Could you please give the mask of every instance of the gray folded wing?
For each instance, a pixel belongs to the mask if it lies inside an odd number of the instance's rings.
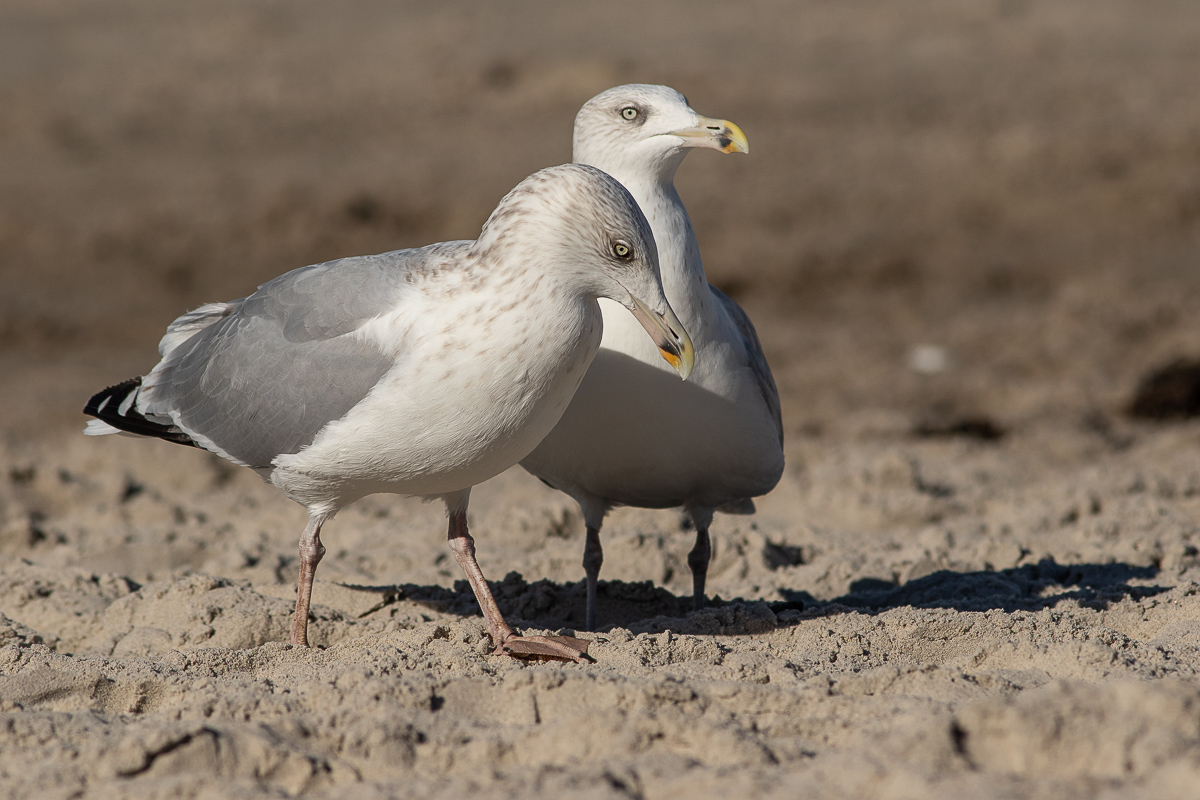
[[[781,446],[783,442],[783,430],[781,414],[781,408],[778,391],[755,329],[750,319],[737,303],[715,287],[710,285],[710,290],[722,305],[742,335],[749,360],[749,365],[756,378],[762,396],[773,418]]]
[[[232,303],[207,306],[179,319],[164,338],[162,363],[144,381],[138,409],[149,418],[168,418],[202,445],[243,464],[259,468],[268,467],[277,455],[298,452],[328,423],[342,417],[368,394],[396,359],[371,342],[352,334],[366,322],[400,304],[412,270],[426,269],[462,251],[466,245],[441,246],[347,259],[297,269],[262,285],[254,295]]]

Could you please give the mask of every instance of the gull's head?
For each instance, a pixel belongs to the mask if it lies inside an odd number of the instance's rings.
[[[608,89],[585,103],[574,120],[573,161],[597,167],[627,182],[631,176],[649,173],[662,180],[670,180],[689,148],[707,148],[726,153],[748,153],[748,143],[741,129],[730,121],[702,116],[692,109],[683,95],[667,86],[631,84]]]
[[[644,215],[625,187],[603,171],[578,163],[544,169],[525,179],[504,198],[486,222],[475,247],[482,260],[506,264],[515,271],[509,283],[523,291],[567,291],[591,298],[606,297],[624,305],[642,324],[668,362],[686,379],[691,372],[694,356],[692,341],[663,295],[654,236]]]

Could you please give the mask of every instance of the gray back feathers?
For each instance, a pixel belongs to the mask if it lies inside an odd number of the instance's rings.
[[[760,391],[773,420],[781,447],[784,437],[779,394],[755,328],[746,312],[734,301],[710,283],[709,288],[713,294],[724,307],[729,317],[737,327],[743,339],[750,368],[754,374]]]
[[[412,273],[434,267],[450,253],[467,249],[462,243],[335,261],[294,270],[261,286],[254,295],[231,303],[208,306],[210,323],[180,342],[164,345],[163,361],[145,381],[138,407],[149,418],[168,418],[202,444],[248,466],[266,468],[277,455],[298,452],[329,422],[340,418],[363,399],[396,360],[368,341],[351,335],[368,320],[397,305]],[[195,326],[195,313],[181,318],[184,328]],[[168,338],[181,332],[174,325]]]

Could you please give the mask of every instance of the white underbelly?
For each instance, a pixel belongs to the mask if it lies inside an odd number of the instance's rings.
[[[762,495],[774,487],[783,471],[783,455],[776,430],[764,403],[747,389],[758,387],[749,377],[725,397],[694,381],[682,382],[675,373],[602,346],[561,422],[521,465],[553,485],[578,497],[580,493],[594,495],[612,504],[659,507],[691,504],[716,507],[731,500]],[[697,369],[704,354],[697,354]]]

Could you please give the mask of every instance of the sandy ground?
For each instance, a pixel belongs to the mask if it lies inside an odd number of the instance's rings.
[[[1200,782],[1200,420],[1138,420],[1127,413],[1144,376],[1200,349],[1200,12],[1192,1],[981,2],[496,4],[59,2],[7,0],[0,8],[0,794],[13,798],[770,797],[1193,797]],[[530,171],[568,159],[571,119],[587,97],[629,80],[672,84],[702,113],[736,120],[751,139],[751,157],[693,154],[678,176],[713,279],[754,316],[782,391],[789,470],[755,517],[718,517],[709,610],[689,614],[688,533],[675,512],[617,511],[609,520],[594,665],[529,664],[489,655],[480,616],[447,548],[440,508],[382,495],[354,504],[327,527],[308,651],[284,646],[303,512],[256,478],[204,453],[158,442],[82,438],[80,406],[94,390],[149,369],[164,325],[195,304],[240,296],[281,271],[330,258],[472,236],[502,194]],[[482,564],[509,619],[530,630],[575,631],[582,617],[582,520],[570,501],[516,470],[476,489],[470,514]]]

